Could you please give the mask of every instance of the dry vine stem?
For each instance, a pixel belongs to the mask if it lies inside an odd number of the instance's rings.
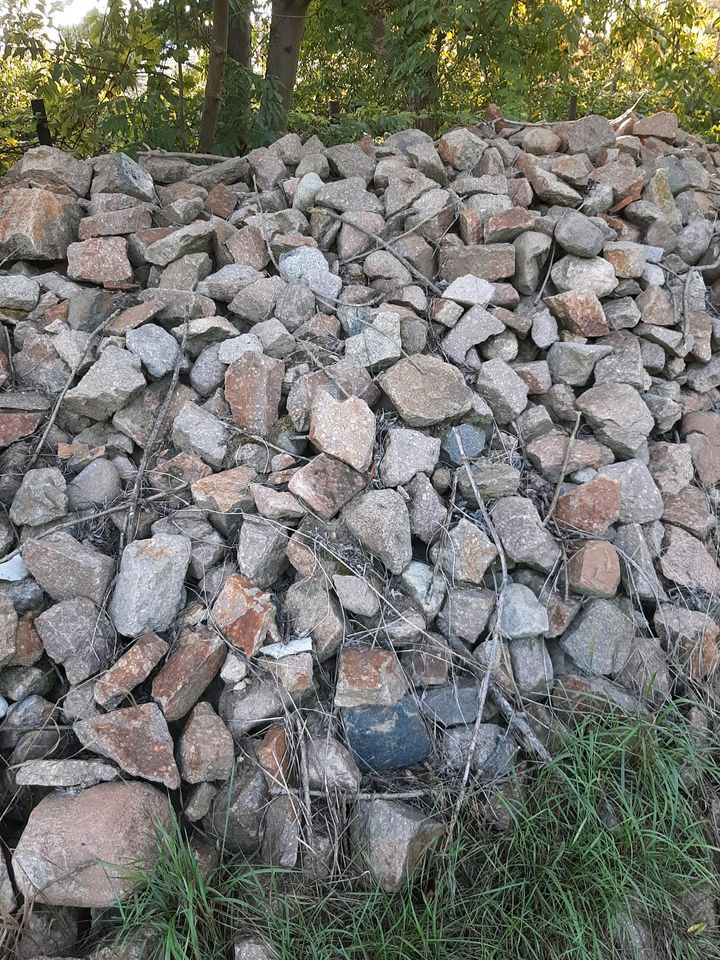
[[[129,510],[125,517],[119,541],[118,552],[118,563],[120,562],[127,537],[131,543],[135,536],[134,526],[143,478],[162,423],[168,411],[177,387],[187,339],[188,322],[186,322],[180,347],[176,359],[170,384],[154,419],[136,475],[130,499]]]
[[[403,256],[398,252],[394,250],[392,242],[387,242],[371,231],[357,223],[347,220],[343,215],[326,208],[316,208],[318,212],[338,220],[342,223],[346,224],[372,239],[384,249],[388,250],[418,281],[429,289],[437,296],[442,296],[442,290],[417,269]]]
[[[465,762],[460,788],[446,836],[445,852],[451,842],[466,794],[474,754],[477,743],[485,705],[490,687],[491,674],[496,667],[501,644],[500,625],[504,590],[507,582],[507,562],[502,544],[479,492],[468,461],[461,435],[457,428],[453,426],[453,435],[458,446],[463,466],[480,511],[493,540],[500,559],[502,571],[502,579],[499,592],[495,623],[491,638],[486,642],[490,645],[478,695],[478,710]]]
[[[568,440],[561,470],[549,508],[545,518],[541,521],[541,526],[546,526],[553,514],[560,496],[560,491],[565,478],[570,460],[572,449],[575,442],[581,418],[581,414],[579,410],[576,415],[576,420]]]
[[[36,462],[59,413],[60,407],[88,353],[91,345],[96,337],[118,316],[121,311],[116,310],[99,326],[89,335],[82,353],[75,363],[65,384],[56,401],[45,428],[28,463],[27,470],[32,469]]]

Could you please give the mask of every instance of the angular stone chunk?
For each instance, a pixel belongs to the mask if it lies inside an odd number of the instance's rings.
[[[459,370],[437,358],[425,355],[416,355],[400,361],[378,377],[378,384],[394,405],[407,426],[419,428],[431,426],[467,413],[472,405],[472,392],[466,384]]]
[[[253,352],[246,352],[229,366],[225,376],[225,393],[235,421],[242,430],[249,434],[266,435],[277,419],[285,367],[284,362]]]
[[[637,595],[641,600],[656,603],[667,598],[654,567],[653,558],[643,527],[639,524],[627,524],[619,527],[614,542],[614,546],[620,556],[623,586],[630,597]]]
[[[132,267],[127,255],[127,243],[125,238],[117,236],[97,237],[70,244],[67,249],[68,277],[76,280],[94,283],[122,283],[132,279]]]
[[[114,708],[137,686],[145,680],[168,651],[168,644],[154,633],[150,632],[142,635],[97,681],[93,687],[93,695],[96,702],[106,709]]]
[[[560,641],[561,649],[570,656],[580,669],[586,672],[604,675],[615,675],[621,670],[629,658],[635,633],[634,624],[625,614],[618,604],[605,599],[595,599],[590,602],[575,619]]]
[[[174,445],[183,452],[196,455],[213,468],[220,470],[227,454],[230,433],[225,425],[209,411],[188,400],[173,421],[172,438]]]
[[[342,461],[361,473],[368,470],[372,461],[375,439],[375,417],[365,401],[357,397],[350,397],[343,401],[337,401],[325,391],[317,391],[311,411],[309,440],[317,449]]]
[[[395,652],[377,649],[346,647],[340,653],[338,659],[338,670],[334,702],[336,707],[387,706],[395,704],[407,693],[409,684]]]
[[[440,822],[427,817],[420,811],[404,803],[379,799],[360,801],[351,830],[354,847],[364,859],[379,885],[387,892],[399,890],[415,873],[424,854],[442,837],[444,828]]]
[[[223,722],[208,703],[202,702],[196,705],[187,720],[178,744],[178,763],[182,778],[186,782],[195,784],[208,781],[227,780],[231,775],[234,763],[234,745],[232,737]]]
[[[0,600],[0,668],[14,661],[17,651],[18,617],[11,599],[3,597]]]
[[[526,564],[532,568],[549,573],[561,557],[561,551],[554,539],[541,525],[540,517],[532,502],[522,497],[509,497],[498,500],[491,510],[491,517],[504,548],[510,559],[519,564]]]
[[[560,478],[566,455],[569,439],[566,434],[553,430],[531,441],[526,448],[526,453],[533,466],[547,479],[552,482],[557,482]],[[576,437],[567,460],[567,474],[571,474],[589,467],[596,470],[613,461],[612,451],[597,442]]]
[[[338,460],[325,454],[320,454],[294,473],[288,484],[288,489],[314,513],[325,520],[331,520],[341,508],[367,485],[367,475],[360,473]]]
[[[659,519],[663,513],[662,497],[651,475],[643,462],[636,459],[605,465],[599,469],[599,475],[620,484],[620,505],[619,518],[621,523],[648,523]]]
[[[114,592],[109,605],[109,613],[116,628],[122,636],[134,637],[152,630],[164,631],[170,625],[184,603],[184,582],[191,555],[191,542],[185,537],[160,534],[146,540],[136,541],[128,545],[123,552]]]
[[[0,259],[17,260],[50,261],[64,258],[68,247],[76,238],[80,212],[75,198],[43,189],[9,188],[0,195]]]
[[[251,483],[256,479],[257,475],[254,469],[248,466],[242,466],[198,479],[191,486],[191,494],[197,507],[206,512],[211,523],[225,536],[230,536],[237,531],[244,513],[252,510],[254,502],[249,488]]]
[[[254,763],[248,763],[240,757],[236,762],[232,779],[219,790],[209,815],[205,819],[204,824],[208,833],[222,839],[223,844],[229,852],[253,853],[260,847],[264,830],[264,816],[268,801],[268,789],[262,769]]]
[[[600,475],[560,496],[556,504],[555,513],[557,520],[575,529],[594,534],[604,534],[609,526],[617,521],[620,516],[621,488],[620,483],[606,476]]]
[[[285,596],[285,610],[294,633],[300,636],[308,635],[312,638],[314,651],[320,661],[324,661],[336,652],[343,638],[345,627],[344,618],[338,604],[330,594],[324,582],[318,578],[311,578],[304,580],[299,580],[290,586]],[[379,603],[376,596],[371,594],[379,609]],[[345,581],[359,578],[343,577]],[[367,609],[368,599],[364,597],[364,602]]]
[[[247,517],[242,525],[238,542],[237,559],[240,572],[260,589],[268,589],[280,575],[286,563],[286,551],[289,533],[280,525],[261,518]]]
[[[221,638],[207,627],[201,625],[195,629],[186,628],[180,635],[167,660],[153,681],[152,690],[153,699],[160,705],[167,721],[172,722],[184,716],[192,707],[221,668],[226,655],[226,647]]]
[[[663,547],[663,552],[660,559],[660,565],[663,575],[680,586],[693,590],[695,589],[714,594],[720,591],[720,570],[712,556],[700,541],[681,528],[667,525]]]
[[[697,679],[703,679],[715,672],[720,664],[720,628],[711,617],[702,612],[689,610],[680,606],[659,604],[655,613],[654,624],[656,633],[671,657],[675,659]]]
[[[419,471],[430,474],[438,462],[440,451],[440,440],[420,432],[401,428],[393,428],[388,431],[386,448],[380,466],[380,474],[385,487],[395,487],[410,482]]]
[[[608,261],[598,257],[587,258],[568,255],[555,263],[551,270],[551,278],[559,292],[588,290],[600,298],[610,295],[615,289],[618,283],[613,267]]]
[[[412,555],[410,520],[405,500],[396,490],[386,489],[384,490],[373,490],[358,497],[344,510],[343,517],[349,531],[368,551],[379,559],[391,573],[398,574],[408,565]]]
[[[56,793],[43,798],[32,812],[14,852],[13,868],[18,885],[24,895],[47,904],[85,908],[101,908],[112,907],[131,893],[135,886],[132,871],[151,868],[157,851],[157,826],[170,829],[170,812],[166,797],[151,785],[135,782],[100,784],[78,793]]]
[[[544,635],[548,632],[549,628],[547,609],[536,597],[530,588],[520,583],[509,583],[502,592],[498,607],[500,611],[498,626],[503,636],[511,640],[524,639]]]
[[[445,636],[455,636],[474,644],[485,629],[495,605],[495,595],[493,591],[475,587],[452,587],[448,589],[446,601],[438,617],[438,627]]]
[[[628,385],[612,383],[590,388],[577,398],[577,405],[595,431],[597,438],[609,446],[616,454],[627,459],[636,457],[645,444],[647,437],[654,427],[654,420],[648,408],[635,389]]]
[[[73,731],[84,747],[92,752],[113,760],[128,774],[163,784],[172,790],[180,787],[180,778],[173,754],[173,742],[162,714],[156,705],[148,703],[141,706],[119,709],[107,714],[77,721],[73,727]]]
[[[510,423],[527,407],[528,386],[506,362],[500,359],[493,359],[482,364],[476,380],[476,390],[488,403],[498,424],[503,426]]]
[[[367,706],[342,709],[342,716],[347,743],[362,770],[379,771],[402,769],[423,762],[432,754],[433,744],[412,693],[391,706]]]
[[[430,556],[434,563],[439,562],[452,584],[482,584],[485,573],[497,556],[497,549],[485,533],[470,521],[463,517],[448,534],[445,544],[436,544],[431,547]]]
[[[109,585],[114,573],[114,562],[112,558],[104,555],[88,544],[79,542],[67,533],[57,531],[37,540],[29,540],[22,546],[22,557],[32,576],[53,600],[60,601],[83,597],[93,601],[96,606],[102,606]]]
[[[269,629],[274,626],[275,610],[270,595],[261,591],[248,579],[239,575],[232,575],[225,582],[213,606],[212,612],[215,625],[230,642],[250,657],[258,652],[265,640]]]
[[[131,353],[116,346],[110,345],[105,348],[98,359],[75,387],[68,391],[62,403],[68,411],[99,421],[104,420],[124,406],[147,385],[141,370],[141,360]]]
[[[44,648],[52,660],[63,665],[69,682],[76,684],[103,670],[110,662],[114,644],[114,634],[107,616],[89,599],[79,597],[55,604],[35,619],[34,625],[42,640]]]
[[[612,544],[601,540],[584,542],[572,556],[568,564],[568,581],[571,591],[581,595],[599,597],[609,599],[615,596],[620,585],[621,571],[617,552]]]
[[[14,524],[21,525],[37,526],[64,516],[67,512],[66,482],[60,470],[54,467],[30,469],[24,474],[20,487],[14,498],[8,515]]]
[[[90,787],[99,783],[111,781],[118,777],[118,769],[101,761],[83,760],[30,760],[22,763],[15,773],[16,783],[21,786],[77,787],[82,788]]]

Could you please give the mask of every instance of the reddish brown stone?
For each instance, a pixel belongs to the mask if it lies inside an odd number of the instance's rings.
[[[183,730],[178,746],[178,762],[183,780],[191,784],[221,780],[227,780],[232,774],[234,762],[234,746],[232,737],[224,723],[207,702],[201,702],[194,707]]]
[[[620,483],[606,476],[598,476],[558,498],[554,516],[558,521],[576,529],[589,533],[600,534],[605,533],[609,526],[618,520],[620,515]]]
[[[363,490],[367,483],[367,475],[359,473],[346,464],[324,454],[320,454],[310,461],[293,475],[289,483],[289,490],[322,519],[329,520],[337,514],[339,510],[357,494]]]
[[[64,300],[48,308],[43,315],[43,325],[46,326],[58,320],[66,321],[69,314],[70,300]]]
[[[225,376],[225,396],[231,408],[234,420],[243,431],[251,435],[265,436],[278,418],[278,413],[285,367],[283,362],[264,355],[248,351],[230,365]]]
[[[151,217],[150,210],[145,206],[138,205],[85,217],[79,222],[78,235],[80,241],[96,237],[115,236],[134,233],[151,227]]]
[[[223,219],[228,219],[234,210],[237,203],[237,195],[232,189],[224,184],[216,184],[209,192],[206,199],[206,204],[214,215]]]
[[[608,324],[600,302],[596,295],[591,290],[573,290],[545,298],[545,302],[553,315],[557,318],[563,327],[573,333],[585,337],[599,337],[609,334]]]
[[[167,652],[168,644],[152,631],[143,635],[99,678],[94,687],[93,695],[97,703],[104,708],[111,708],[116,706],[136,687],[145,680]]]
[[[28,612],[19,618],[15,641],[15,654],[8,665],[30,666],[36,663],[44,654],[44,647],[41,639],[34,625],[38,612]]]
[[[408,681],[394,652],[380,649],[346,647],[339,653],[336,690],[334,703],[339,707],[349,707],[369,705],[392,705],[402,698],[408,690]]]
[[[483,220],[478,212],[464,206],[459,212],[458,223],[461,237],[466,245],[480,244],[483,240]]]
[[[98,237],[69,245],[67,252],[69,278],[100,284],[106,282],[123,282],[132,279],[132,268],[127,256],[127,243],[123,237]]]
[[[0,260],[55,260],[64,258],[68,245],[76,238],[79,210],[75,197],[66,196],[43,189],[12,188],[0,191]]]
[[[605,540],[586,541],[572,557],[567,567],[568,581],[571,590],[577,594],[610,599],[616,594],[621,578],[620,564],[615,548]]]
[[[254,502],[249,488],[251,483],[256,479],[257,475],[254,469],[248,466],[241,466],[202,478],[192,483],[191,489],[192,497],[199,508],[208,512],[208,517],[217,529],[229,536],[237,530],[244,512],[253,510]]]
[[[108,334],[123,336],[128,331],[137,328],[154,317],[163,307],[162,303],[152,300],[145,303],[140,303],[126,309],[111,321],[106,329]]]
[[[569,439],[565,433],[553,432],[540,437],[527,445],[526,452],[533,466],[541,472],[545,478],[556,483],[560,478]],[[566,470],[568,474],[587,467],[597,469],[614,461],[614,456],[608,448],[594,441],[586,441],[576,437],[572,447]]]
[[[257,760],[262,768],[270,789],[287,785],[290,766],[287,738],[284,726],[280,724],[273,724],[266,733],[257,749]]]
[[[200,626],[194,630],[188,628],[182,632],[174,649],[153,682],[152,697],[161,707],[168,722],[179,719],[189,711],[218,672],[224,661],[226,653],[225,643],[207,627]]]
[[[720,628],[706,613],[660,604],[657,608],[654,619],[655,628],[658,636],[663,643],[672,659],[678,660],[684,671],[688,672],[695,680],[703,680],[720,670]]]
[[[246,577],[236,574],[226,580],[212,610],[214,621],[217,627],[232,644],[249,656],[255,655],[263,644],[268,631],[274,625],[275,609],[270,594],[262,592]]]
[[[263,270],[270,261],[267,245],[259,229],[251,224],[242,228],[227,241],[226,245],[235,263],[249,266],[257,270]]]
[[[705,538],[714,528],[717,524],[717,520],[711,511],[706,492],[694,486],[689,486],[675,495],[667,495],[663,497],[664,510],[662,519],[667,523],[682,527],[701,539]]]
[[[18,440],[32,435],[37,428],[42,418],[40,413],[27,413],[0,411],[0,449],[7,447]]]
[[[667,111],[662,111],[647,117],[635,120],[633,130],[633,134],[638,137],[654,137],[671,142],[675,139],[679,130],[677,117],[674,113]]]
[[[75,734],[86,749],[115,761],[128,774],[155,782],[161,782],[170,789],[177,789],[180,784],[180,778],[173,754],[173,742],[162,714],[156,705],[149,704],[117,710],[110,713],[76,722],[73,728]]]
[[[314,690],[313,669],[313,655],[307,651],[273,660],[265,658],[259,663],[263,670],[272,675],[283,690],[295,700],[299,700]]]
[[[512,241],[524,231],[532,230],[538,217],[537,212],[529,210],[521,206],[516,206],[491,217],[485,222],[484,233],[485,243],[505,242]],[[480,240],[466,240],[466,243],[478,243]]]
[[[712,556],[700,541],[681,528],[668,526],[664,543],[664,551],[661,557],[660,564],[663,575],[681,586],[691,589],[696,589],[712,594],[720,593],[720,570]]]
[[[701,483],[706,486],[711,486],[720,481],[720,414],[708,411],[688,413],[682,420],[681,431],[691,449],[693,462],[696,472]]]

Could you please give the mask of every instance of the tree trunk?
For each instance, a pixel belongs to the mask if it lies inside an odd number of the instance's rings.
[[[222,92],[224,72],[228,46],[229,14],[229,0],[213,0],[213,29],[204,101],[199,134],[199,146],[201,151],[210,152],[214,143]]]
[[[284,110],[288,111],[292,105],[300,51],[305,25],[305,19],[310,0],[272,0],[272,9],[270,33],[266,72],[266,77],[276,78]]]
[[[242,9],[233,9],[230,14],[230,19],[227,52],[230,58],[244,67],[248,70],[252,70],[252,29],[251,18],[252,8],[250,4]]]

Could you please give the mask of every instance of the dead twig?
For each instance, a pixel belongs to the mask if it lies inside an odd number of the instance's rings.
[[[403,256],[393,248],[393,243],[384,240],[376,234],[364,227],[347,219],[341,214],[326,208],[315,208],[318,212],[338,220],[374,240],[379,246],[388,251],[424,286],[431,290],[436,296],[441,297],[443,292],[439,287],[418,270]]]
[[[193,161],[204,161],[208,163],[220,163],[238,158],[204,153],[196,153],[179,151],[177,152],[158,149],[148,149],[139,153],[139,158],[148,157],[171,157]]]
[[[716,260],[709,264],[691,266],[686,273],[683,290],[683,341],[687,343],[689,335],[690,311],[690,287],[693,275],[696,271],[701,274],[720,267],[720,256]]]
[[[43,531],[25,541],[23,545],[41,540],[50,535],[79,524],[103,518],[128,509],[129,501],[124,501],[100,511],[86,515],[77,515],[66,521]],[[175,496],[180,492],[189,487],[189,483],[182,483],[170,490],[164,491],[143,498],[138,502],[145,503],[155,502]],[[18,547],[3,557],[3,562],[9,561],[20,554],[22,548]]]
[[[570,460],[572,450],[578,431],[581,418],[581,414],[578,410],[576,417],[575,423],[568,440],[561,470],[547,514],[541,523],[542,527],[546,526],[553,514],[560,496],[560,491],[563,484]]]
[[[134,526],[144,475],[162,424],[168,411],[177,387],[187,339],[188,323],[185,323],[181,344],[175,362],[170,384],[154,419],[136,475],[130,499],[130,505],[123,524],[119,542],[117,555],[120,561],[129,533],[129,543],[135,538]]]
[[[75,363],[65,384],[56,401],[45,428],[33,452],[26,469],[32,469],[38,458],[48,436],[58,416],[61,405],[86,357],[95,338],[108,326],[110,322],[118,316],[121,311],[116,310],[94,331],[90,335],[80,356]]]

